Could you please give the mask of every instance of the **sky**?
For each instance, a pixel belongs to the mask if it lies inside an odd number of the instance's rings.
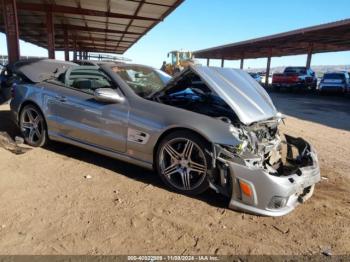
[[[264,0],[185,0],[183,4],[147,34],[123,55],[136,63],[146,64],[156,67],[160,67],[163,61],[167,59],[167,52],[180,49],[193,51],[268,35],[339,20],[350,18],[350,0],[296,0],[290,1]],[[350,52],[337,52],[335,53],[314,54],[311,65],[341,65],[350,64]],[[306,65],[306,55],[272,58],[271,66]],[[47,50],[20,40],[21,55],[47,56]],[[266,67],[266,59],[250,59],[245,61],[244,68],[261,68]],[[0,54],[6,54],[6,40],[4,34],[0,34]],[[239,61],[227,61],[224,66],[231,67],[239,67]],[[211,65],[220,66],[220,60],[211,60]],[[56,59],[63,59],[63,52],[56,52]],[[204,64],[206,62],[199,60]]]

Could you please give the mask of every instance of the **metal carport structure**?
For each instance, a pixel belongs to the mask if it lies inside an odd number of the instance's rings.
[[[48,58],[55,58],[55,51],[65,51],[65,60],[69,60],[69,51],[73,51],[75,60],[78,53],[81,59],[86,57],[88,52],[111,53],[122,54],[140,39],[145,34],[160,22],[181,4],[184,0],[16,0],[1,0],[0,25],[0,32],[6,33],[9,62],[17,61],[20,57],[19,38],[23,40],[48,49]]]
[[[267,66],[266,75],[268,76],[270,72],[271,57],[275,57],[293,55],[308,54],[306,65],[309,68],[311,64],[312,54],[317,53],[344,51],[350,50],[350,19],[314,26],[277,34],[240,42],[220,46],[197,51],[194,52],[195,57],[207,59],[208,66],[210,59],[221,59],[221,65],[224,66],[224,60],[241,60],[240,67],[243,70],[244,59],[251,59],[267,57]],[[266,77],[266,86],[268,83],[268,77]]]

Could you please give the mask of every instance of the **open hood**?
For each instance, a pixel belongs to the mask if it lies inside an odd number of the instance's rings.
[[[199,76],[206,85],[226,102],[229,107],[235,112],[240,121],[244,124],[249,125],[255,122],[269,119],[275,117],[278,113],[273,103],[268,94],[261,85],[256,82],[250,75],[242,70],[226,68],[208,67],[198,65],[194,65],[185,70],[177,76],[171,82],[177,81],[177,79],[190,70]]]
[[[73,66],[77,66],[75,63],[63,61],[48,59],[43,59],[37,58],[39,59],[34,59],[22,60],[15,63],[12,67],[12,71],[18,74],[22,74],[30,81],[34,83],[39,83],[48,79],[56,77],[61,73],[63,73],[69,68]]]

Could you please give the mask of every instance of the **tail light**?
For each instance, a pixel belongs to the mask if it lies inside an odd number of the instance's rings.
[[[291,77],[291,79],[294,83],[295,82],[299,81],[299,76],[295,75]]]

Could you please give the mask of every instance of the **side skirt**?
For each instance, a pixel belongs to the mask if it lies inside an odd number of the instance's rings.
[[[102,148],[83,142],[79,140],[75,140],[64,136],[59,135],[53,132],[49,132],[48,134],[50,139],[56,141],[65,143],[69,144],[89,150],[112,158],[130,163],[153,171],[153,167],[152,163],[142,161],[124,154],[117,152],[109,150],[106,150]]]

